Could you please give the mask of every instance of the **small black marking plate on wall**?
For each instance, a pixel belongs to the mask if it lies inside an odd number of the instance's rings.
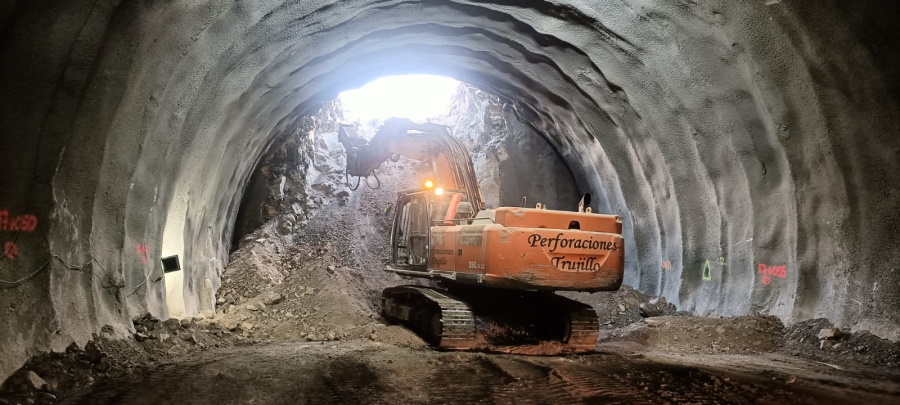
[[[180,263],[178,255],[175,255],[166,257],[160,259],[163,267],[164,272],[167,273],[173,272],[181,270]]]

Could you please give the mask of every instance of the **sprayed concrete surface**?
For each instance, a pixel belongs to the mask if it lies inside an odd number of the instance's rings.
[[[0,227],[0,376],[7,376],[33,354],[85,341],[105,324],[122,337],[132,331],[131,317],[148,311],[163,317],[213,310],[242,196],[258,160],[274,138],[299,126],[301,117],[341,91],[387,73],[446,73],[509,101],[517,119],[544,136],[563,158],[579,192],[592,192],[595,210],[623,216],[628,257],[625,283],[699,315],[739,315],[759,311],[789,322],[818,318],[894,340],[900,339],[900,238],[900,128],[897,2],[826,0],[713,2],[632,0],[609,2],[559,1],[199,1],[147,2],[104,0],[34,2],[19,0],[0,7]],[[158,258],[179,254],[184,271],[163,279]]]

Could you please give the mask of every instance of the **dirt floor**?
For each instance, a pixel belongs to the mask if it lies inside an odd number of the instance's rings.
[[[900,394],[900,374],[871,374],[864,370],[844,369],[776,354],[762,355],[689,355],[631,351],[626,347],[605,347],[601,353],[574,357],[545,357],[436,352],[426,348],[410,349],[361,340],[343,342],[283,343],[211,350],[191,360],[162,365],[104,381],[63,401],[72,404],[150,404],[173,403],[222,404],[256,403],[261,404],[428,404],[451,403],[524,404],[641,403],[810,403],[892,403]]]
[[[241,240],[224,274],[215,312],[207,311],[190,320],[161,320],[149,315],[135,317],[133,339],[117,340],[103,330],[84,348],[73,345],[65,352],[37,356],[0,387],[0,405],[59,403],[84,404],[196,403],[200,404],[439,403],[511,403],[536,404],[603,403],[900,403],[900,345],[869,334],[837,329],[824,320],[812,320],[785,327],[777,318],[760,315],[732,318],[698,318],[677,312],[673,305],[625,287],[617,292],[564,295],[592,305],[600,316],[601,340],[596,354],[540,357],[498,353],[436,352],[408,330],[384,322],[379,315],[381,290],[394,285],[429,282],[405,279],[384,271],[395,192],[412,186],[405,161],[385,163],[380,174],[382,189],[349,191],[343,183],[341,154],[330,134],[322,138],[308,192],[313,205],[296,208],[290,218],[300,229],[283,233],[283,218],[276,218]]]
[[[136,323],[151,326],[147,339],[124,341],[108,340],[100,336],[85,348],[37,357],[7,383],[0,404],[63,403],[74,404],[165,403],[227,404],[380,403],[414,404],[439,403],[556,404],[579,403],[725,403],[896,403],[900,398],[900,368],[866,363],[840,356],[825,363],[800,354],[787,353],[781,340],[765,340],[775,322],[765,317],[713,319],[682,316],[649,318],[624,328],[607,331],[595,354],[560,356],[528,356],[492,353],[437,352],[408,332],[395,326],[371,326],[385,338],[373,337],[330,341],[280,340],[257,341],[242,330],[228,331],[191,322],[160,321],[148,316],[135,319]],[[730,339],[716,334],[715,330],[732,329],[738,337]],[[714,348],[710,342],[729,344],[730,348]]]

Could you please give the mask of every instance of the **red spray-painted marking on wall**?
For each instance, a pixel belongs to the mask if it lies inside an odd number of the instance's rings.
[[[11,216],[7,210],[0,210],[0,231],[15,231],[32,232],[37,228],[38,220],[34,215],[23,214],[18,216]]]
[[[148,259],[147,255],[149,252],[149,246],[147,245],[142,245],[138,244],[137,247],[137,253],[141,255],[141,260],[143,264],[146,264]]]
[[[669,260],[665,260],[661,262],[661,268],[665,270],[670,270],[672,269],[672,265],[670,261]]]
[[[760,263],[758,266],[758,273],[763,274],[762,281],[764,285],[769,285],[772,281],[772,277],[785,278],[786,276],[786,265],[778,266],[768,266],[765,264]]]
[[[4,246],[4,256],[9,259],[13,260],[17,258],[19,253],[17,244],[13,242],[6,242]]]

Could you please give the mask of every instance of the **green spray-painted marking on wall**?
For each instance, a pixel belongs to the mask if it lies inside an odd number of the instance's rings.
[[[709,260],[707,259],[704,266],[702,277],[703,280],[707,280],[708,281],[712,279],[711,274],[711,270]]]

